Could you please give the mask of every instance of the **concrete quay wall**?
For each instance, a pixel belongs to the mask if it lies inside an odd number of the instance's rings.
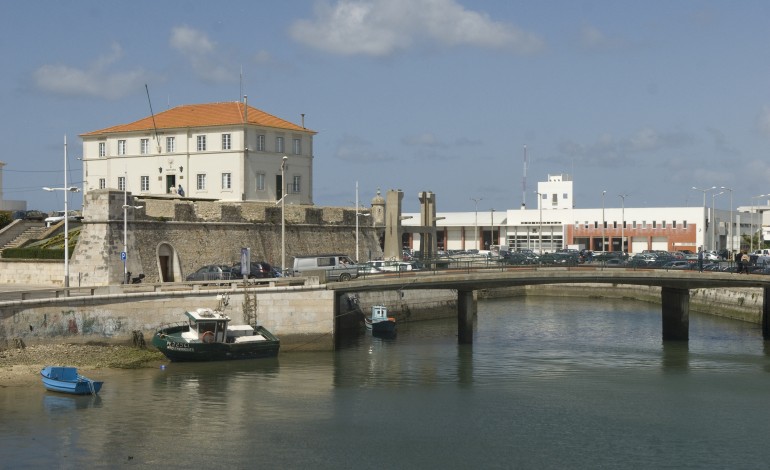
[[[51,341],[123,343],[131,341],[134,331],[141,331],[148,343],[159,325],[186,321],[185,311],[203,307],[216,309],[220,304],[217,294],[228,296],[229,304],[224,310],[236,325],[252,323],[244,306],[250,303],[245,301],[249,296],[258,321],[281,339],[283,350],[299,349],[306,350],[333,350],[334,332],[334,293],[320,286],[310,287],[285,287],[210,291],[158,292],[146,292],[130,294],[100,294],[89,296],[4,302],[0,309],[0,349],[7,347],[10,339],[21,338],[27,345]]]

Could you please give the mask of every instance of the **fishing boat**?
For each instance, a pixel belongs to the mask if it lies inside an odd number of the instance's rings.
[[[208,308],[201,308],[185,312],[187,322],[160,327],[153,337],[152,344],[170,360],[175,362],[188,361],[213,361],[273,357],[278,354],[280,343],[279,339],[262,326],[240,325],[229,325],[231,319],[221,311]]]
[[[387,307],[380,305],[376,305],[371,307],[371,317],[365,319],[366,328],[372,331],[372,336],[383,337],[394,337],[396,334],[396,319],[388,316]]]
[[[103,384],[103,381],[95,381],[80,375],[75,367],[57,366],[46,366],[40,372],[43,384],[47,390],[64,393],[79,395],[96,395],[100,390]]]

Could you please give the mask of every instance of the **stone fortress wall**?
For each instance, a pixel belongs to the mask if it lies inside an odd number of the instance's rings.
[[[120,284],[124,278],[124,265],[120,255],[124,250],[124,233],[128,252],[126,268],[134,277],[144,273],[144,282],[180,281],[205,264],[232,264],[240,261],[241,247],[251,248],[251,261],[264,261],[277,266],[281,264],[282,254],[281,232],[282,228],[281,206],[270,203],[246,202],[224,202],[183,198],[141,198],[115,190],[93,190],[87,194],[83,212],[84,220],[78,243],[70,264],[70,286],[75,279],[84,285]],[[293,266],[293,256],[328,253],[343,253],[356,258],[356,209],[352,208],[310,206],[287,204],[285,208],[285,256],[287,267]],[[358,250],[362,260],[382,258],[380,239],[384,222],[371,217],[359,217]],[[124,196],[128,206],[124,223]]]

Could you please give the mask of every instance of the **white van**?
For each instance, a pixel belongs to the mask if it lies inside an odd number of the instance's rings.
[[[358,277],[358,267],[347,255],[341,254],[322,254],[324,255],[302,256],[294,257],[293,274],[297,276],[304,274],[310,274],[321,271],[325,272],[326,280],[348,281],[354,278]]]

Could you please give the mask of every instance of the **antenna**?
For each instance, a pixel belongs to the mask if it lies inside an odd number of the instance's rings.
[[[160,154],[161,152],[161,146],[154,115],[151,102],[148,87],[145,83],[145,87],[152,118],[153,123],[153,127],[157,144],[157,153]]]
[[[522,202],[521,209],[526,209],[526,198],[527,186],[526,186],[527,168],[528,163],[527,156],[527,147],[528,146],[524,145],[523,166],[522,192]]]

